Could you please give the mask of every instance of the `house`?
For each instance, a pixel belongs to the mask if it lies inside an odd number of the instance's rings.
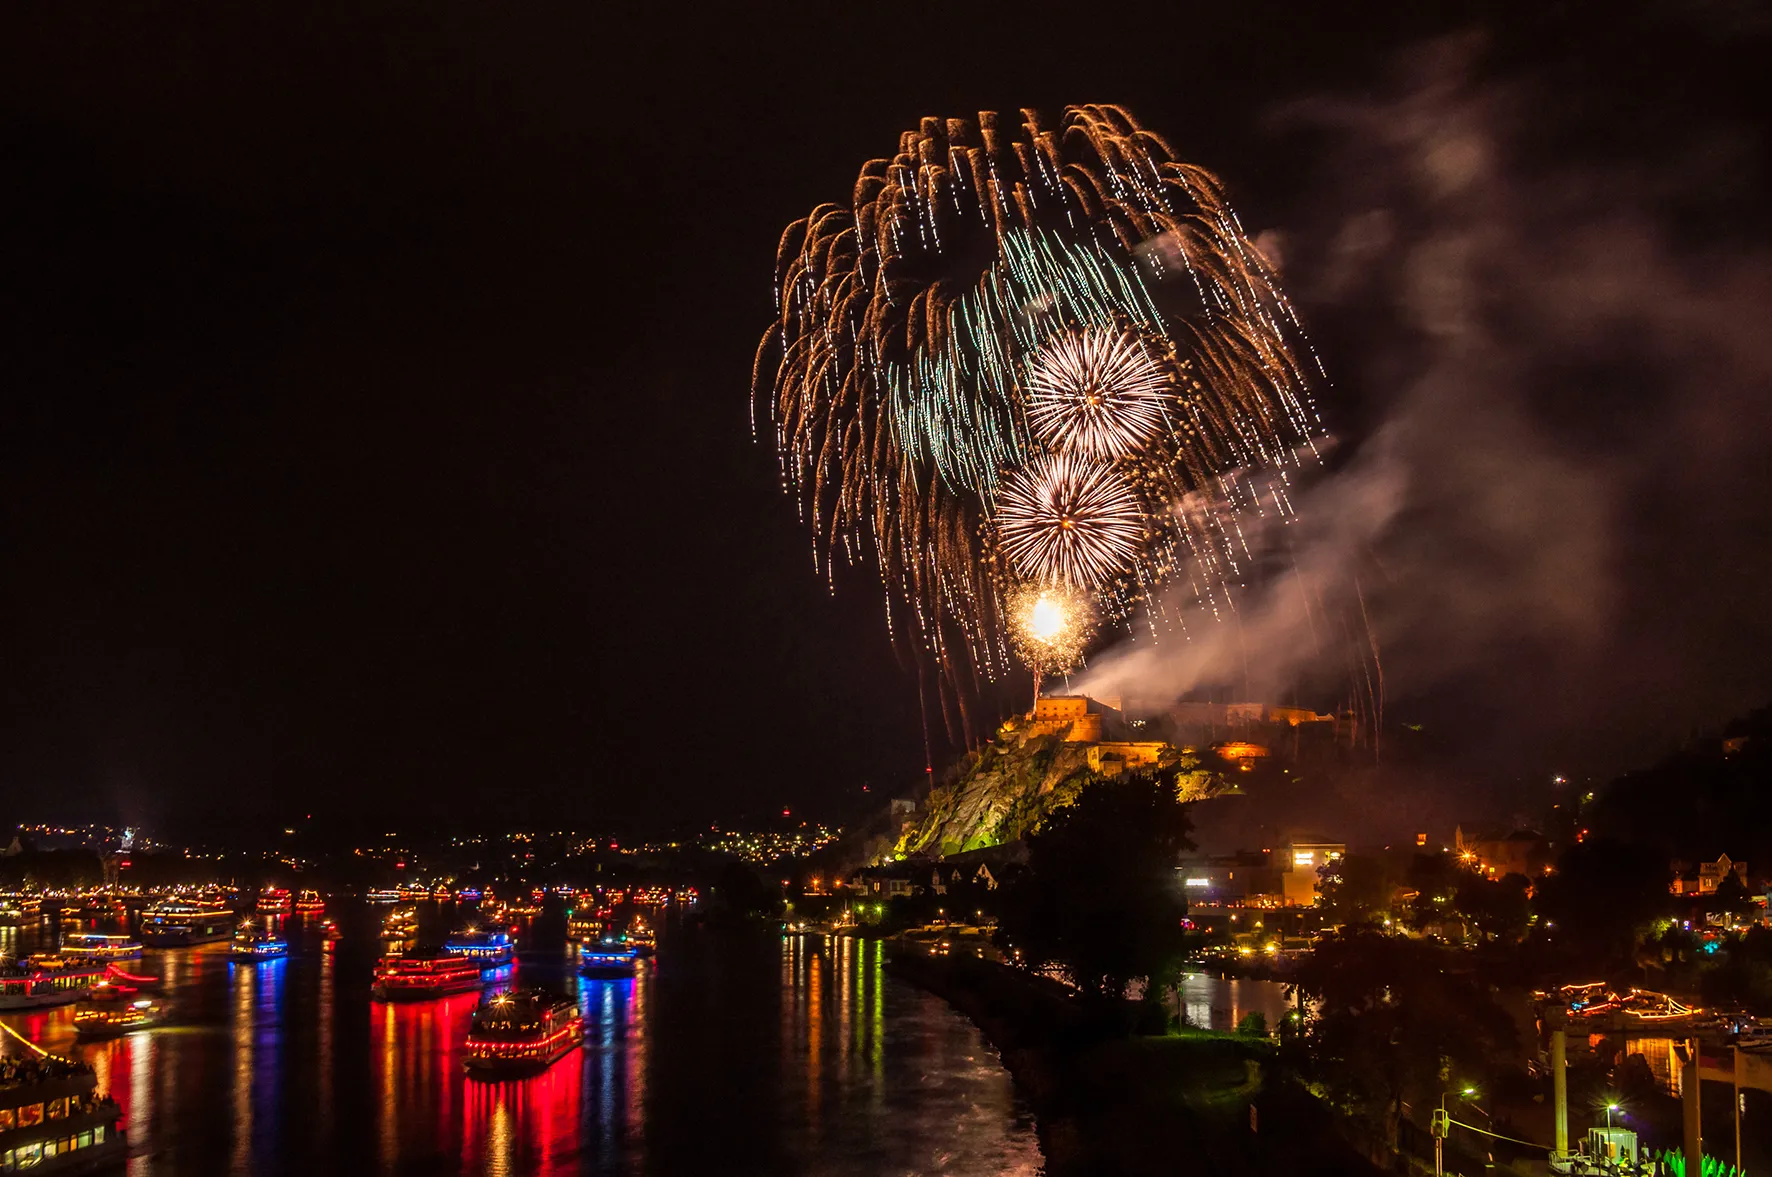
[[[1499,879],[1509,874],[1518,874],[1530,879],[1545,873],[1551,862],[1550,845],[1543,836],[1530,830],[1516,829],[1505,834],[1467,835],[1461,825],[1455,828],[1454,847],[1460,863],[1491,878]]]
[[[1747,877],[1747,863],[1734,861],[1726,854],[1721,854],[1715,862],[1700,863],[1694,868],[1683,862],[1676,861],[1672,865],[1673,875],[1669,890],[1675,895],[1707,895],[1714,894],[1725,877],[1733,874],[1745,888]]]

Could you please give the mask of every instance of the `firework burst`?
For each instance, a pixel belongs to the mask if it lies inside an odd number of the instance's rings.
[[[1215,176],[1178,158],[1169,145],[1118,106],[1073,106],[1053,124],[1026,110],[1020,119],[928,119],[901,136],[896,154],[863,164],[847,202],[821,204],[785,230],[776,254],[776,318],[760,342],[753,372],[753,421],[773,437],[784,489],[798,499],[826,576],[838,555],[878,567],[894,632],[934,659],[944,672],[943,712],[971,735],[967,698],[1010,664],[1010,587],[1026,577],[1089,588],[1115,618],[1177,569],[1177,552],[1232,567],[1236,537],[1230,523],[1182,528],[1172,505],[1187,496],[1228,502],[1241,471],[1284,471],[1321,430],[1309,394],[1309,349],[1270,268],[1245,235]],[[1071,491],[1069,527],[1054,512]]]
[[[1134,330],[1115,332],[1088,328],[1054,338],[1035,358],[1027,383],[1027,416],[1034,433],[1051,449],[1110,459],[1139,451],[1167,425],[1169,375]]]
[[[1041,457],[1013,473],[1002,486],[994,519],[1001,549],[1020,576],[1075,589],[1102,590],[1127,571],[1140,554],[1145,529],[1142,506],[1123,476],[1108,462],[1074,453],[1066,452]]]

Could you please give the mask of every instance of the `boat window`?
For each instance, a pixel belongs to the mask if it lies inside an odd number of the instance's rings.
[[[46,1107],[47,1118],[52,1120],[64,1118],[67,1111],[67,1101],[64,1096],[47,1102]]]
[[[77,1147],[87,1147],[93,1144],[93,1133],[90,1131],[83,1131],[79,1136],[77,1140]]]
[[[12,1108],[0,1108],[0,1132],[8,1131],[15,1127],[15,1117]]]
[[[43,1117],[43,1103],[36,1103],[19,1108],[18,1121],[20,1126],[27,1126],[36,1124],[41,1122]]]
[[[92,1132],[94,1144],[102,1144],[105,1140],[107,1128],[101,1125],[95,1126]]]

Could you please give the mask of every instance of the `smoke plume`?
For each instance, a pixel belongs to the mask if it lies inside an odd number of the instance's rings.
[[[1772,695],[1772,630],[1760,600],[1772,566],[1765,466],[1772,449],[1772,265],[1758,225],[1732,226],[1719,212],[1718,185],[1751,169],[1761,145],[1727,125],[1697,127],[1678,144],[1605,151],[1590,144],[1592,115],[1555,113],[1571,105],[1552,77],[1485,78],[1483,40],[1465,36],[1413,52],[1385,97],[1316,99],[1278,112],[1275,132],[1319,143],[1324,161],[1305,212],[1263,239],[1325,351],[1332,382],[1323,406],[1349,442],[1300,495],[1297,520],[1251,524],[1268,556],[1230,615],[1147,631],[1096,657],[1079,688],[1155,702],[1211,691],[1335,706],[1352,676],[1382,674],[1388,719],[1464,724],[1518,756],[1620,758],[1625,764]],[[1368,622],[1382,656],[1364,667],[1347,658]]]

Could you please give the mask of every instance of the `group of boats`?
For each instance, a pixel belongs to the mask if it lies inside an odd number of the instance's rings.
[[[1772,1027],[1763,1026],[1751,1017],[1691,1006],[1668,994],[1635,987],[1617,988],[1598,981],[1564,986],[1535,994],[1540,1019],[1547,1029],[1560,1029],[1583,1035],[1610,1034],[1693,1037],[1714,1044],[1734,1044],[1745,1050],[1772,1050]]]
[[[166,1008],[149,993],[160,979],[127,971],[145,950],[229,941],[228,956],[245,965],[286,958],[290,941],[274,929],[284,914],[324,912],[324,902],[316,892],[268,888],[252,904],[257,916],[241,920],[235,907],[215,896],[179,895],[152,904],[143,909],[138,937],[82,930],[65,932],[58,951],[0,964],[0,1012],[79,1003],[73,1019],[76,1037],[87,1040],[114,1038],[157,1026],[166,1018]],[[416,907],[399,906],[385,915],[379,935],[387,946],[374,968],[371,995],[382,1002],[417,1001],[482,991],[466,1041],[467,1067],[473,1073],[489,1077],[544,1069],[584,1042],[583,1018],[575,1001],[535,987],[500,988],[516,958],[515,940],[497,924],[512,915],[530,914],[531,903],[493,909],[483,901],[477,920],[458,929],[435,951],[416,951],[420,925]],[[611,909],[595,908],[570,918],[568,948],[576,953],[577,973],[588,979],[629,979],[655,950],[655,935],[643,917],[636,916],[617,930]],[[317,925],[328,946],[340,936],[335,922],[327,917]]]

